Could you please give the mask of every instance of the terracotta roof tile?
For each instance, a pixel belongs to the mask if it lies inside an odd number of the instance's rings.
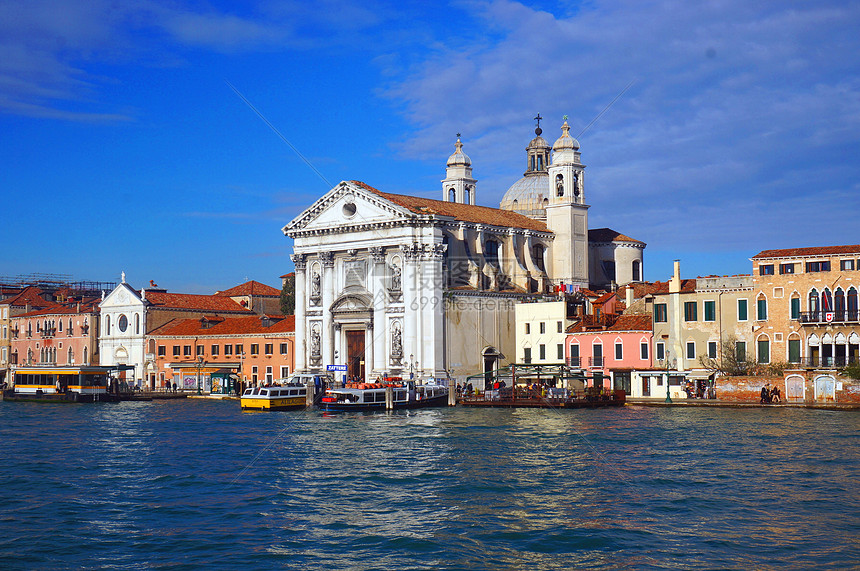
[[[645,245],[645,243],[627,236],[608,228],[599,228],[597,229],[590,229],[588,232],[589,242],[628,242]]]
[[[648,314],[623,314],[621,315],[603,315],[598,318],[592,315],[586,316],[567,328],[567,333],[595,333],[603,331],[652,331],[652,317]]]
[[[261,296],[279,296],[281,291],[275,288],[259,282],[252,280],[226,290],[217,292],[215,295],[220,296],[230,297],[250,295]]]
[[[807,256],[820,256],[845,254],[860,255],[860,245],[843,245],[841,246],[833,246],[813,247],[782,249],[765,250],[753,256],[753,259],[794,257]]]
[[[549,232],[545,223],[511,211],[489,207],[442,201],[419,197],[386,193],[372,187],[360,181],[350,181],[355,185],[374,193],[417,214],[446,216],[462,221],[502,227],[520,228],[543,232]]]
[[[11,306],[23,307],[29,304],[33,309],[40,309],[54,307],[61,307],[56,302],[48,301],[41,297],[42,290],[34,286],[27,286],[19,294],[1,301],[0,303]]]
[[[221,312],[252,313],[228,297],[212,295],[169,293],[161,291],[146,291],[146,301],[153,306],[166,309],[182,309]]]
[[[203,320],[193,318],[175,319],[152,331],[149,335],[180,336],[207,336],[282,333],[291,333],[295,331],[295,317],[291,315],[285,316],[268,327],[264,327],[260,316],[255,315],[244,317],[229,317],[220,322],[212,324],[208,327],[204,327]]]

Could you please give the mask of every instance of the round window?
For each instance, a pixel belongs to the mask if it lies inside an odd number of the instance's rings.
[[[355,214],[357,209],[355,203],[351,202],[346,202],[343,207],[343,212],[346,217],[351,217]]]
[[[118,321],[118,327],[121,332],[125,332],[127,330],[128,324],[128,320],[126,316],[125,315],[121,315]]]

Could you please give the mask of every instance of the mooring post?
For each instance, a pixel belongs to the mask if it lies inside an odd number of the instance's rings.
[[[310,380],[306,382],[306,407],[310,408],[314,405],[315,397],[315,386],[314,381]]]
[[[386,410],[393,410],[394,406],[393,387],[391,386],[385,386],[385,404]]]

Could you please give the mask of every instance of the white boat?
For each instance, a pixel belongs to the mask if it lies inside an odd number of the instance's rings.
[[[443,406],[448,405],[448,386],[436,384],[417,384],[411,381],[402,383],[351,383],[342,388],[328,389],[323,396],[319,405],[322,410],[332,412],[365,411],[384,410],[388,408],[393,410]],[[386,392],[391,389],[391,406],[387,406]]]

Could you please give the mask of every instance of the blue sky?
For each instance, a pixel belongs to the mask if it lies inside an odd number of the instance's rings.
[[[458,131],[473,162],[480,204],[494,206],[525,169],[525,146],[533,135],[533,116],[542,114],[545,139],[555,140],[565,114],[581,144],[591,228],[606,226],[646,242],[645,278],[664,280],[672,273],[672,259],[681,258],[683,276],[749,273],[749,257],[763,249],[860,243],[860,33],[860,4],[847,2],[654,2],[650,1],[526,2],[253,2],[146,0],[136,2],[5,0],[0,6],[0,183],[6,208],[2,275],[57,272],[82,280],[117,280],[121,271],[138,288],[152,280],[174,292],[207,293],[253,279],[279,287],[279,276],[291,270],[291,244],[279,229],[329,188],[230,89],[232,83],[332,183],[356,178],[384,191],[440,198],[445,163]],[[623,90],[623,94],[585,133],[579,134]]]

